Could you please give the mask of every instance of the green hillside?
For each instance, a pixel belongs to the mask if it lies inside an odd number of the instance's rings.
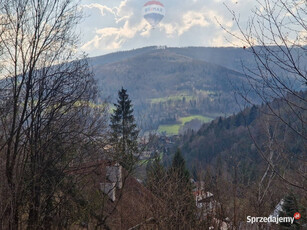
[[[199,115],[195,115],[193,116],[183,117],[178,119],[178,124],[168,125],[160,125],[158,129],[158,132],[163,134],[164,133],[167,135],[178,135],[181,128],[184,127],[185,124],[194,120],[198,120],[202,123],[207,123],[213,120],[212,118]]]
[[[237,102],[233,96],[235,86],[244,84],[245,80],[245,76],[239,72],[224,67],[216,64],[210,63],[187,54],[179,54],[178,49],[167,49],[163,50],[151,48],[128,52],[123,53],[125,58],[121,58],[116,54],[94,58],[92,64],[95,76],[103,98],[109,98],[110,102],[114,101],[117,90],[122,87],[126,88],[133,101],[136,116],[142,130],[155,130],[164,131],[169,134],[176,134],[185,122],[181,122],[179,118],[189,117],[198,115],[206,117],[215,118],[217,114],[231,114],[238,111],[238,107]]]

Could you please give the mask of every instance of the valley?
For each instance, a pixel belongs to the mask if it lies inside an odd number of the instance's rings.
[[[179,134],[186,124],[194,120],[199,123],[194,129],[200,128],[200,125],[213,119],[220,116],[226,116],[235,112],[239,111],[238,101],[234,96],[237,88],[241,85],[246,85],[246,80],[244,75],[239,70],[239,64],[241,58],[247,60],[248,53],[244,53],[241,49],[222,49],[202,48],[199,50],[195,48],[170,48],[149,47],[141,49],[116,53],[90,59],[102,98],[108,98],[108,100],[113,101],[115,96],[115,92],[122,87],[127,89],[132,99],[139,127],[145,132],[157,132],[161,134],[172,135]],[[226,62],[224,57],[228,55],[229,52],[239,56],[235,59],[231,59]],[[213,53],[215,57],[209,62],[210,57],[209,53]],[[229,68],[231,60],[235,68],[231,69]],[[201,55],[202,52],[208,55]]]

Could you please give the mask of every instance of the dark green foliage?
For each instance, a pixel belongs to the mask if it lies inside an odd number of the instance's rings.
[[[196,217],[196,208],[194,198],[192,194],[192,186],[190,182],[190,175],[185,165],[185,161],[179,149],[177,150],[173,158],[172,165],[166,170],[163,166],[160,159],[157,155],[149,165],[147,169],[147,187],[158,197],[162,200],[164,209],[160,210],[158,214],[162,222],[162,229],[196,229],[191,227],[195,225]]]
[[[230,172],[235,159],[241,162],[237,171],[245,174],[241,178],[244,184],[248,185],[259,177],[263,165],[261,165],[262,159],[254,143],[257,142],[262,151],[266,150],[267,134],[268,129],[273,136],[272,130],[274,134],[280,140],[285,141],[285,145],[287,149],[297,153],[303,154],[303,145],[298,138],[292,139],[293,133],[285,132],[285,127],[275,121],[271,121],[272,123],[268,128],[264,127],[267,118],[264,113],[269,113],[268,106],[252,106],[235,115],[225,118],[219,118],[208,124],[203,125],[199,131],[193,136],[189,133],[185,133],[181,139],[179,145],[182,150],[186,153],[187,166],[190,170],[193,167],[192,162],[197,161],[204,168],[209,164],[214,163],[219,154],[224,164],[226,170]],[[302,95],[302,97],[306,97],[307,95]],[[251,134],[254,140],[251,138]]]
[[[115,149],[115,153],[114,158],[118,161],[127,169],[131,170],[137,159],[138,149],[138,142],[137,142],[139,131],[137,128],[134,117],[132,105],[126,90],[122,88],[118,93],[118,99],[116,104],[114,104],[115,108],[114,112],[111,116],[111,133],[110,142]]]
[[[242,112],[241,112],[235,116],[235,121],[234,125],[237,127],[242,126],[240,125],[245,125],[246,121],[244,120],[246,120]]]
[[[185,162],[185,161],[180,150],[178,149],[175,154],[173,158],[172,165],[170,169],[172,171],[177,174],[177,175],[180,179],[181,177],[184,184],[185,183],[189,184],[189,180],[190,176],[189,172],[186,167]]]
[[[169,183],[173,185],[172,196],[169,201],[169,207],[175,207],[176,212],[172,221],[173,225],[180,229],[184,224],[189,223],[189,227],[193,225],[195,220],[196,208],[193,195],[192,194],[192,185],[190,181],[190,174],[186,167],[185,161],[179,148],[175,153],[173,159],[172,164],[168,171]],[[181,220],[184,223],[180,223]]]
[[[253,105],[250,110],[249,113],[247,120],[247,125],[249,125],[257,118],[258,114],[258,110],[256,106],[254,105]]]
[[[281,223],[280,226],[281,226],[280,229],[284,230],[288,229],[295,230],[304,229],[303,226],[305,223],[306,225],[305,214],[306,209],[302,207],[301,208],[296,196],[292,193],[291,193],[284,198],[284,202],[282,208],[282,210],[279,215],[282,217],[293,217],[296,212],[297,214],[297,212],[301,214],[302,218],[298,220],[294,220],[294,222],[293,224],[289,223]]]
[[[146,184],[147,188],[153,192],[156,196],[160,197],[162,196],[161,185],[162,184],[165,182],[166,178],[166,172],[163,165],[162,164],[160,157],[158,154],[155,154],[154,158],[151,160],[147,166],[146,171],[147,175]]]

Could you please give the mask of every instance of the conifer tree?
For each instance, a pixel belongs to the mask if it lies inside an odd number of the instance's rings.
[[[178,149],[175,154],[172,162],[172,166],[171,166],[170,170],[176,173],[181,180],[185,183],[189,183],[190,174],[188,170],[186,168],[185,161],[180,150]]]
[[[138,150],[138,142],[137,142],[139,131],[137,127],[133,113],[134,110],[126,90],[122,88],[118,93],[118,98],[117,103],[114,104],[115,108],[114,112],[111,116],[111,130],[110,141],[115,151],[114,158],[124,167],[128,170],[132,170],[137,160]]]
[[[280,212],[280,216],[285,217],[293,217],[295,213],[299,212],[302,216],[302,218],[298,220],[295,220],[293,224],[287,223],[281,223],[281,229],[303,229],[302,225],[306,224],[305,217],[304,219],[305,213],[305,212],[304,208],[301,208],[297,200],[295,195],[291,193],[284,198],[284,202],[282,206],[282,211]]]
[[[156,196],[161,197],[163,197],[163,193],[165,190],[164,186],[167,178],[166,175],[166,171],[161,161],[160,156],[160,155],[156,153],[154,157],[149,163],[147,166],[146,171],[147,175],[146,184],[148,189],[153,192]]]
[[[167,170],[163,165],[159,156],[157,154],[147,169],[147,188],[151,190],[162,202],[161,209],[157,210],[156,217],[160,225],[161,229],[195,229],[196,217],[196,208],[194,198],[192,194],[192,186],[190,182],[190,175],[185,165],[185,161],[179,149],[174,156],[171,166]]]
[[[194,225],[195,218],[196,208],[194,200],[192,193],[192,185],[190,181],[190,174],[186,167],[185,161],[180,150],[178,149],[175,154],[173,158],[172,164],[168,172],[168,178],[169,182],[172,186],[169,191],[172,191],[172,197],[168,201],[168,206],[172,207],[174,213],[173,214],[171,219],[171,223],[179,229],[182,227],[185,228],[188,226],[190,227]],[[184,225],[187,224],[187,226]]]

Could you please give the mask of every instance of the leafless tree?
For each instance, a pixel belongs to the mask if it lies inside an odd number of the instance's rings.
[[[74,0],[0,0],[0,49],[2,53],[0,59],[1,66],[0,117],[0,153],[1,165],[0,172],[3,179],[0,183],[0,225],[2,229],[49,229],[53,226],[66,229],[72,216],[68,215],[56,221],[54,217],[58,216],[63,212],[72,212],[62,198],[73,191],[74,185],[74,175],[69,175],[66,171],[69,166],[83,162],[85,158],[94,157],[89,153],[100,153],[104,142],[104,135],[106,127],[106,106],[97,106],[96,88],[86,58],[76,55],[77,36],[73,30],[81,17]]]
[[[249,83],[248,90],[244,90],[243,97],[250,102],[255,95],[266,105],[263,112],[270,116],[277,118],[279,122],[279,133],[286,132],[287,139],[284,135],[278,135],[274,140],[274,146],[278,145],[284,161],[289,163],[287,172],[293,173],[284,173],[279,164],[272,164],[271,159],[272,150],[265,154],[258,144],[257,146],[259,151],[275,175],[292,187],[298,188],[306,192],[307,190],[307,176],[306,145],[307,137],[306,133],[307,111],[307,98],[305,93],[307,81],[306,51],[307,33],[307,2],[304,0],[258,0],[256,9],[254,10],[246,28],[242,26],[239,16],[229,8],[231,14],[239,29],[239,33],[227,31],[233,36],[241,42],[247,52],[251,52],[254,58],[256,66],[245,65],[244,69]],[[294,151],[290,146],[294,140],[300,148]],[[246,94],[247,91],[253,93],[252,97]]]

